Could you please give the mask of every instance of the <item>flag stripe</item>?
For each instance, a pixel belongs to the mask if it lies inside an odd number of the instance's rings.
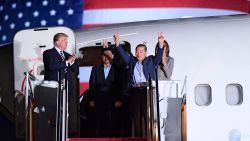
[[[248,12],[249,8],[249,2],[246,0],[154,0],[156,1],[148,0],[143,1],[139,0],[118,0],[120,1],[114,0],[85,0],[85,4],[84,8],[85,10],[102,9],[106,9],[127,8],[157,8],[165,7],[170,8],[177,8],[175,7],[184,8],[188,7],[193,8],[208,8],[221,9],[236,10],[234,11]]]
[[[83,93],[83,92],[89,88],[89,81],[92,68],[92,66],[83,66],[85,67],[80,67],[79,69],[79,73],[80,71],[78,78],[79,76],[80,84],[80,97]]]
[[[84,26],[99,25],[114,23],[134,22],[139,21],[153,20],[168,19],[180,18],[191,17],[197,17],[221,15],[245,14],[244,12],[228,10],[213,9],[201,8],[142,8],[134,8],[132,9],[102,9],[90,10],[84,11],[83,21],[82,21]]]
[[[87,82],[80,82],[80,97],[84,92],[85,90],[89,89],[89,83]]]
[[[99,26],[103,26],[111,24],[114,24],[112,23],[107,23],[103,24],[86,24],[84,25],[83,23],[82,28],[87,28]]]

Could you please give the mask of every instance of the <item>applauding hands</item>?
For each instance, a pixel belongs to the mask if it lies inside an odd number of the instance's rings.
[[[71,55],[67,60],[67,63],[71,64],[69,65],[73,64],[76,59],[77,58],[75,54]]]

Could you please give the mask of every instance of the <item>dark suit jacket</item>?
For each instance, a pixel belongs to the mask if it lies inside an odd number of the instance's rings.
[[[106,94],[113,95],[115,93],[116,89],[115,79],[116,75],[116,70],[114,65],[112,65],[108,75],[106,79],[105,80],[104,72],[104,68],[103,64],[93,67],[91,73],[90,79],[89,82],[89,87],[91,91],[93,94],[93,99],[95,99],[98,94]]]
[[[143,62],[142,61],[143,67],[143,72],[147,80],[149,79],[149,75],[154,81],[155,77],[155,70],[156,66],[158,66],[161,61],[163,52],[163,49],[160,49],[156,56],[152,56],[152,55],[145,58]],[[134,56],[128,55],[124,50],[120,44],[117,48],[118,52],[121,56],[123,58],[124,62],[130,66],[130,82],[133,82],[133,74],[135,66],[138,61],[138,59]]]
[[[45,75],[44,80],[55,81],[59,81],[58,74],[60,70],[62,72],[60,73],[64,74],[66,68],[67,69],[66,78],[67,76],[69,87],[68,85],[69,94],[70,96],[73,91],[72,90],[72,72],[76,72],[77,76],[79,72],[79,66],[77,62],[75,60],[75,63],[70,66],[68,64],[68,68],[66,65],[66,61],[70,56],[71,55],[64,51],[65,61],[62,61],[62,59],[60,55],[55,48],[54,48],[44,51],[43,55],[43,59],[45,70]],[[61,77],[64,78],[64,75]]]

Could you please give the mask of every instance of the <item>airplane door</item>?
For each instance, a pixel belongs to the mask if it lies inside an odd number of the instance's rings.
[[[15,36],[14,39],[14,70],[15,86],[15,90],[23,91],[22,90],[22,84],[24,77],[24,72],[31,71],[33,71],[33,68],[35,64],[43,62],[42,57],[42,55],[44,51],[53,47],[53,38],[56,33],[64,33],[68,35],[68,47],[66,51],[71,54],[75,51],[75,37],[73,32],[71,29],[64,27],[53,27],[49,28],[31,29],[19,31]]]
[[[43,52],[48,49],[53,48],[53,38],[56,33],[64,33],[68,35],[68,46],[66,52],[71,54],[76,51],[75,44],[75,38],[74,33],[71,29],[64,27],[50,27],[52,28],[47,28],[29,29],[20,31],[15,35],[13,43],[14,43],[13,48],[14,54],[13,52],[14,58],[14,86],[17,97],[21,96],[25,93],[24,89],[25,85],[25,77],[24,72],[30,72],[34,75],[41,80],[43,80],[43,74],[37,73],[43,71]],[[25,126],[24,116],[25,118],[24,109],[24,102],[19,102],[15,105],[17,108],[15,112],[16,120],[16,134],[19,136],[24,136]]]

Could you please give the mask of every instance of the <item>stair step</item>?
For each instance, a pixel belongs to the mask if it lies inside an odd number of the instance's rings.
[[[147,139],[145,138],[136,137],[132,138],[70,138],[69,141],[147,141]]]

